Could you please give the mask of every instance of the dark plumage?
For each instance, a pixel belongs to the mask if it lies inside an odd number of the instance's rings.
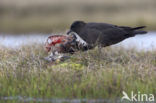
[[[103,47],[115,44],[120,42],[126,39],[127,38],[132,37],[138,34],[144,34],[148,32],[139,30],[139,29],[145,28],[145,26],[137,27],[134,28],[125,26],[120,26],[104,23],[86,23],[82,21],[76,21],[74,22],[73,22],[70,28],[70,31],[66,34],[70,34],[71,32],[75,32],[85,41],[90,45],[94,46],[99,45]]]

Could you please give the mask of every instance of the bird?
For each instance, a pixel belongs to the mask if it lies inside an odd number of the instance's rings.
[[[45,43],[45,49],[47,52],[51,52],[51,54],[47,57],[44,58],[45,60],[50,62],[54,62],[58,60],[60,61],[61,59],[61,61],[65,59],[70,58],[64,54],[68,53],[71,54],[72,54],[76,52],[82,50],[80,51],[85,51],[89,49],[87,48],[90,48],[85,41],[84,41],[75,33],[73,34],[72,32],[71,35],[53,35],[48,37]]]
[[[69,31],[67,33],[68,35],[73,32],[77,34],[87,43],[92,47],[98,46],[103,47],[109,46],[120,42],[128,38],[133,37],[136,35],[141,34],[146,34],[147,32],[148,31],[139,30],[145,28],[146,26],[133,27],[123,26],[119,26],[111,24],[106,23],[102,23],[90,22],[87,23],[83,21],[74,21],[71,25]]]

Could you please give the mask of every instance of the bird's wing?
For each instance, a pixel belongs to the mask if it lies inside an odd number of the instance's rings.
[[[107,46],[118,43],[119,42],[125,39],[126,37],[127,39],[127,34],[128,34],[125,30],[116,26],[117,27],[111,27],[102,29],[100,28],[94,27],[96,28],[90,27],[83,28],[86,30],[84,30],[85,32],[86,33],[82,34],[86,36],[87,33],[87,37],[84,37],[88,39],[86,40],[89,44],[90,42],[94,43],[98,42],[101,46]]]
[[[103,30],[102,29],[102,34],[100,38],[100,41],[98,41],[102,44],[104,45],[102,46],[107,46],[118,43],[119,42],[125,39],[126,38],[127,38],[128,33],[122,29],[115,27],[117,28],[110,28]]]
[[[110,39],[113,38],[111,39],[116,38],[114,39],[119,38],[120,38],[126,35],[128,33],[126,31],[121,28],[116,27],[114,28],[110,28],[101,30],[101,31],[103,35],[107,35]]]
[[[87,29],[89,32],[91,30],[96,32],[100,32],[102,34],[110,36],[108,37],[112,37],[119,36],[117,37],[122,36],[125,34],[126,34],[126,30],[125,30],[122,28],[118,26],[110,24],[104,23],[90,23],[86,24],[86,25],[84,29]]]
[[[79,34],[81,38],[87,42],[88,44],[92,44],[97,45],[97,43],[104,47],[104,46],[108,46],[114,44],[115,44],[123,40],[128,37],[128,32],[121,28],[117,26],[109,25],[107,27],[107,24],[92,24],[92,26],[91,26],[87,24],[81,31]],[[106,26],[105,28],[103,27]]]
[[[96,29],[92,28],[84,28],[79,34],[80,37],[89,44],[91,45],[92,44],[96,44],[97,41],[100,36],[101,34],[102,36],[102,32]]]
[[[96,29],[102,31],[100,30],[111,28],[118,27],[115,25],[104,23],[88,23],[87,22],[86,27]]]

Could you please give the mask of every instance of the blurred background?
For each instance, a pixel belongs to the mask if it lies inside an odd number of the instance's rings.
[[[28,33],[50,33],[63,32],[67,30],[70,26],[73,21],[78,20],[83,20],[87,22],[103,22],[110,23],[118,25],[137,26],[146,25],[148,30],[152,31],[156,30],[156,0],[0,0],[0,33],[9,33],[13,34]]]

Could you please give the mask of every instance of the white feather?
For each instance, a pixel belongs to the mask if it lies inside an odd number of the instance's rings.
[[[85,46],[89,45],[87,43],[87,42],[82,39],[77,33],[73,32],[71,32],[70,35],[75,35],[76,37],[76,41],[80,43]]]

